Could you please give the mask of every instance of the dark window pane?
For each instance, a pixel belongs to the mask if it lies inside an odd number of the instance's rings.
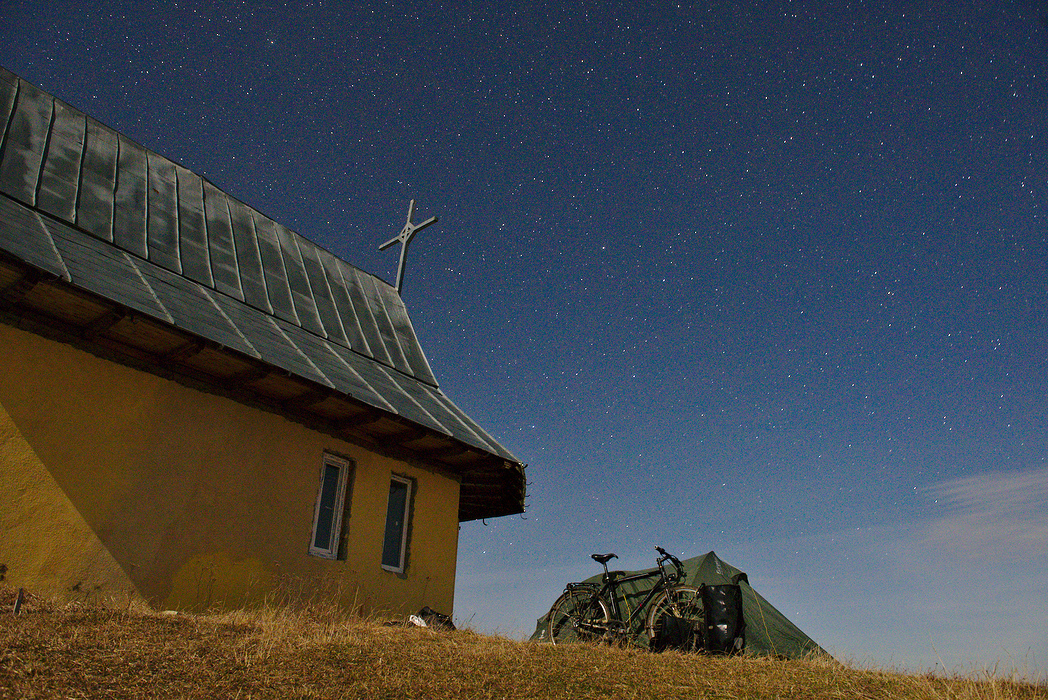
[[[408,484],[395,480],[391,480],[384,541],[382,565],[400,569],[402,565],[401,557],[402,553],[401,548],[404,534],[408,489]]]
[[[321,494],[314,541],[314,548],[328,550],[332,549],[332,531],[340,468],[336,465],[326,464]]]

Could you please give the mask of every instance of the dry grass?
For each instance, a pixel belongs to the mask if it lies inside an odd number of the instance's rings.
[[[315,608],[245,611],[214,615],[167,615],[140,610],[62,605],[30,598],[17,618],[10,613],[14,595],[0,590],[0,698],[602,698],[839,698],[934,699],[1048,698],[1048,688],[996,677],[947,679],[851,668],[828,660],[788,661],[752,657],[718,658],[592,646],[554,647],[478,635],[471,632],[437,632],[421,628],[384,626],[380,621],[346,618],[334,611]]]

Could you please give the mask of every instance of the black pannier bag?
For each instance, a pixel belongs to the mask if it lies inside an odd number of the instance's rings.
[[[671,649],[689,651],[694,648],[696,630],[694,630],[690,621],[682,618],[667,614],[662,616],[655,624],[654,637],[650,642],[650,650],[660,652]]]
[[[743,615],[743,604],[741,587],[737,584],[702,585],[700,587],[704,615],[701,646],[707,654],[732,654],[741,652],[745,646],[745,623]]]

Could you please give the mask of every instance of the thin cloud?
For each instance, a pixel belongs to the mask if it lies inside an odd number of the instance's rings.
[[[917,671],[944,666],[949,672],[964,672],[998,663],[1030,679],[1045,679],[1048,642],[1044,629],[1043,602],[1048,594],[1048,467],[986,474],[942,481],[923,487],[924,511],[921,517],[751,546],[740,559],[763,592],[768,591],[780,608],[821,645],[842,657],[888,663]]]
[[[933,485],[928,490],[929,496],[938,506],[939,514],[928,523],[919,542],[927,551],[936,553],[938,559],[958,559],[971,563],[1016,564],[1042,557],[1048,552],[1048,467],[1021,472],[989,473],[956,479]]]

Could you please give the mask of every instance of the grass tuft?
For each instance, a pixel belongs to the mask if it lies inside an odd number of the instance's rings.
[[[158,613],[129,606],[61,604],[29,595],[18,618],[11,614],[15,593],[0,589],[0,698],[522,698],[720,698],[841,698],[986,700],[1004,698],[1048,698],[1048,687],[987,674],[972,678],[947,678],[859,668],[824,658],[796,661],[750,656],[727,658],[675,653],[652,654],[637,649],[581,645],[555,647],[480,635],[470,631],[446,632],[385,624],[380,620],[350,616],[325,606],[270,607],[213,614]]]

